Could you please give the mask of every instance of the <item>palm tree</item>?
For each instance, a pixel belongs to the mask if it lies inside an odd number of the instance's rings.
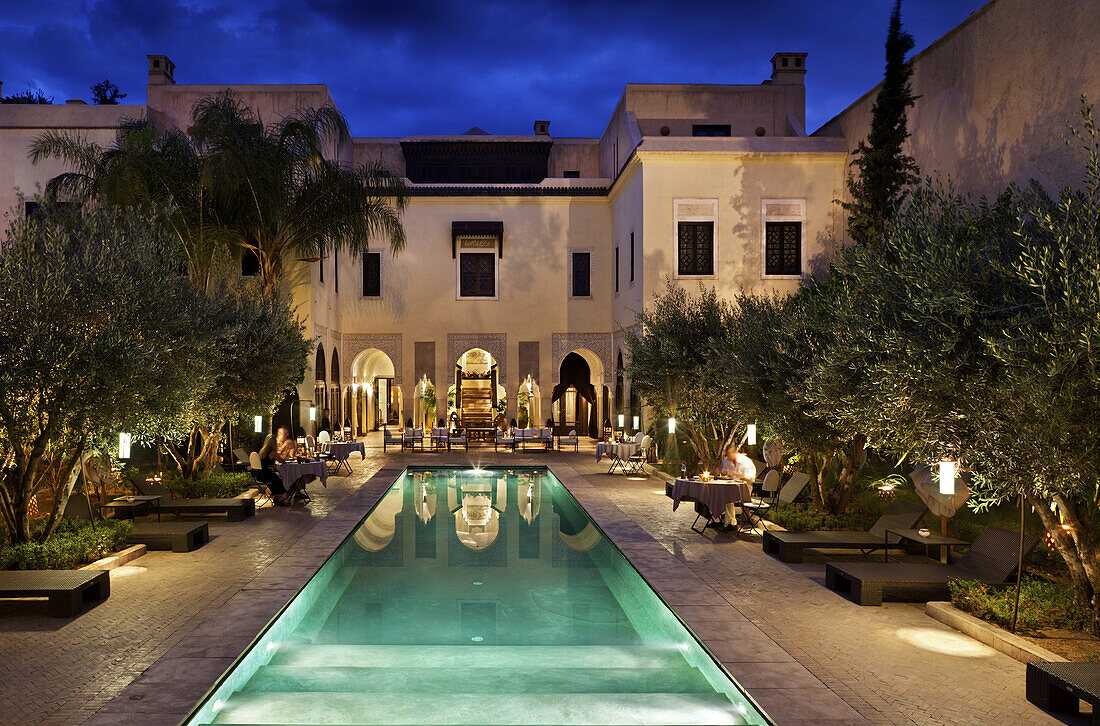
[[[214,206],[227,226],[233,229],[241,246],[256,256],[263,289],[277,291],[288,260],[317,260],[338,249],[356,254],[368,250],[372,239],[382,238],[396,255],[405,245],[405,232],[400,218],[408,196],[403,181],[382,164],[374,162],[358,165],[333,159],[351,140],[345,118],[331,105],[300,109],[268,127],[243,103],[227,91],[196,103],[192,113],[191,137],[206,162],[215,196]]]
[[[337,249],[357,254],[369,249],[371,241],[381,237],[395,255],[405,246],[405,232],[400,218],[408,197],[404,182],[380,162],[355,165],[337,158],[351,140],[346,120],[332,105],[300,109],[265,128],[259,117],[229,90],[197,102],[192,111],[192,126],[186,131],[157,131],[148,120],[127,120],[121,125],[114,145],[104,150],[77,133],[47,132],[34,139],[28,154],[33,162],[52,157],[66,160],[75,170],[49,180],[46,194],[122,205],[172,203],[172,224],[186,252],[190,274],[203,286],[209,286],[216,266],[233,257],[225,252],[236,247],[256,255],[263,291],[278,294],[287,260],[316,260]]]

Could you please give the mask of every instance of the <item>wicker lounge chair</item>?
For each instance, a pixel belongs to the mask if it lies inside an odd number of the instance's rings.
[[[126,542],[133,544],[145,544],[149,550],[171,550],[175,552],[191,552],[209,541],[208,523],[204,522],[141,522],[135,524]]]
[[[763,536],[763,549],[765,553],[777,556],[782,562],[797,563],[802,562],[804,549],[810,548],[831,549],[858,549],[865,554],[888,547],[885,537],[886,530],[912,529],[927,511],[924,506],[903,500],[895,500],[884,513],[867,532],[849,531],[806,531],[802,532],[776,531],[765,532]],[[889,545],[899,547],[900,537],[892,536]]]
[[[826,584],[831,590],[850,593],[854,601],[861,605],[881,605],[884,594],[890,594],[892,599],[914,602],[924,602],[935,599],[949,599],[948,582],[956,580],[974,580],[991,585],[1004,584],[1015,571],[1019,552],[1020,533],[990,525],[955,564],[947,565],[936,563],[826,563]],[[1038,542],[1038,537],[1024,534],[1024,554],[1030,552]]]
[[[71,617],[80,613],[86,601],[105,600],[110,596],[110,578],[108,570],[32,570],[28,571],[0,571],[0,598],[17,598],[40,597],[48,598],[48,614],[53,617]]]
[[[1052,662],[1028,662],[1026,673],[1026,696],[1028,701],[1047,711],[1069,714],[1080,714],[1079,701],[1083,700],[1092,705],[1092,713],[1091,722],[1093,726],[1100,726],[1100,663]]]

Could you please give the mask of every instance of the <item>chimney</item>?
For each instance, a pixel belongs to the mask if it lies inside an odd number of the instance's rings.
[[[83,99],[77,99],[69,99],[65,101],[66,105],[88,105]]]
[[[806,53],[777,53],[771,58],[772,68],[771,80],[774,85],[803,85],[804,83]]]
[[[174,85],[174,65],[166,55],[147,55],[148,63],[148,85]]]
[[[549,129],[550,121],[544,121],[536,120],[534,123],[534,134],[540,136],[549,136]]]

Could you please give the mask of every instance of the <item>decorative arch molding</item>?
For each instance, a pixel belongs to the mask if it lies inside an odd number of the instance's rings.
[[[388,356],[394,367],[394,385],[401,385],[402,360],[401,356],[402,344],[402,334],[344,334],[341,341],[344,352],[340,354],[342,375],[342,380],[349,383],[352,379],[352,365],[362,351],[373,348],[380,350]]]
[[[602,365],[604,375],[613,374],[614,369],[613,346],[613,333],[553,333],[552,338],[553,366],[553,383],[555,387],[560,381],[560,369],[563,359],[572,351],[578,349],[588,349],[598,357]]]
[[[507,380],[505,371],[507,344],[507,335],[503,333],[487,334],[475,333],[477,334],[448,334],[448,357],[446,363],[445,374],[450,378],[450,373],[446,372],[451,370],[460,356],[468,350],[475,348],[479,348],[488,352],[497,363],[498,380],[503,384]]]

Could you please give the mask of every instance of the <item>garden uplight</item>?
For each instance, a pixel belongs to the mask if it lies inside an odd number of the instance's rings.
[[[119,433],[119,459],[127,459],[131,458],[131,434],[127,433]]]
[[[948,460],[943,460],[939,462],[939,492],[944,495],[951,496],[955,495],[955,481],[956,465],[954,461]]]
[[[755,423],[747,424],[747,429],[746,436],[748,445],[756,445],[756,440],[757,428]]]

